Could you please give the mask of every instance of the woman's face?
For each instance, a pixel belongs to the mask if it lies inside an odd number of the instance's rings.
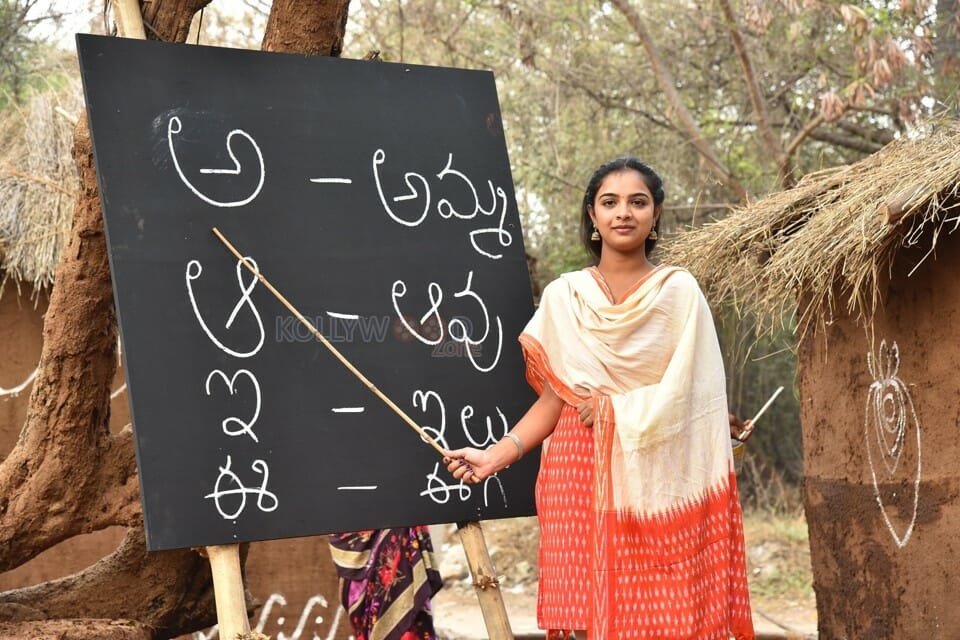
[[[619,253],[633,253],[637,251],[644,253],[645,242],[659,215],[653,196],[641,173],[633,169],[625,169],[608,174],[601,184],[590,210],[590,216],[602,239],[603,251],[612,250]]]

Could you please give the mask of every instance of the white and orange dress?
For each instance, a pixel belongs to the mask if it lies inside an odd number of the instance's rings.
[[[568,630],[586,629],[592,640],[657,638],[715,640],[754,639],[746,577],[742,520],[730,445],[724,368],[710,310],[695,279],[683,269],[661,265],[616,301],[596,267],[565,274],[545,287],[538,309],[520,337],[527,364],[527,379],[539,394],[547,383],[565,403],[557,426],[543,446],[536,496],[541,531],[537,623],[555,637]],[[580,420],[575,405],[589,396],[594,398],[594,426],[588,429]]]

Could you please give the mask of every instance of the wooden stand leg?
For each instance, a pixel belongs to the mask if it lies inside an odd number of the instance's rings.
[[[251,637],[251,631],[247,615],[244,589],[240,566],[239,545],[228,545],[206,546],[205,550],[210,562],[214,586],[220,640],[234,640]]]
[[[141,12],[139,0],[113,0],[114,12],[119,34],[122,37],[146,40],[146,35]]]
[[[476,521],[458,525],[458,531],[468,562],[484,620],[490,640],[513,640],[514,637],[509,622],[494,568],[487,549],[480,524]]]

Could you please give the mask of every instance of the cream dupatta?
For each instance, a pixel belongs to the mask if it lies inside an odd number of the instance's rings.
[[[572,405],[589,396],[600,396],[596,402],[601,407],[608,402],[617,429],[611,472],[614,491],[608,509],[630,509],[646,515],[675,507],[678,502],[700,498],[707,489],[727,480],[731,464],[724,368],[710,311],[692,275],[675,267],[659,267],[619,304],[611,303],[588,269],[567,274],[546,287],[538,310],[520,338],[528,352],[536,351],[542,368],[535,365],[533,375],[548,379],[561,397]]]

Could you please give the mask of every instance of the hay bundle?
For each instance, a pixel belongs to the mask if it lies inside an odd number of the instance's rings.
[[[797,186],[732,211],[727,218],[684,233],[664,247],[664,260],[688,268],[702,281],[715,302],[732,302],[736,307],[757,316],[760,329],[769,329],[796,309],[799,329],[807,330],[811,322],[828,320],[839,305],[850,315],[869,322],[878,305],[881,281],[892,267],[895,254],[903,247],[923,246],[921,262],[932,254],[941,233],[955,231],[960,223],[960,124],[947,121],[932,126],[921,136],[896,141],[858,163],[806,176]],[[803,292],[801,306],[796,307],[798,292]]]
[[[0,117],[0,252],[0,295],[8,278],[17,283],[33,283],[35,292],[51,285],[60,253],[69,233],[77,184],[76,170],[70,151],[73,134],[73,122],[58,113],[81,114],[83,106],[79,81],[66,79],[63,88],[35,95],[24,106],[8,108]]]

